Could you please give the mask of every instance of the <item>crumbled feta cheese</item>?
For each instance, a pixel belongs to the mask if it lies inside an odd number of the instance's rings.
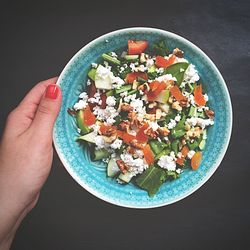
[[[76,103],[75,104],[73,108],[77,111],[78,110],[80,110],[86,108],[88,104],[86,100],[80,100]]]
[[[120,67],[119,72],[121,73],[126,69],[124,67]]]
[[[170,74],[166,74],[161,76],[160,76],[155,79],[156,80],[161,82],[162,81],[166,82],[167,81],[174,80],[172,81],[177,81],[177,79]]]
[[[192,118],[188,118],[185,123],[189,125],[195,127],[193,126],[197,126],[196,125],[201,127],[202,129],[206,129],[204,128],[210,125],[213,125],[214,123],[215,122],[211,119],[204,119],[197,117],[190,117]]]
[[[147,67],[142,64],[140,65],[138,66],[140,67],[135,68],[138,70],[136,71],[145,72],[147,69]]]
[[[132,72],[134,72],[136,69],[136,67],[134,63],[130,63],[129,67],[130,67]]]
[[[122,145],[123,141],[119,139],[116,139],[110,146],[111,148],[116,149],[120,149],[120,148]]]
[[[81,133],[81,129],[79,128],[77,128],[77,132],[80,133]]]
[[[176,160],[175,153],[174,151],[172,151],[171,150],[170,155],[174,160]]]
[[[87,86],[91,85],[91,80],[89,78],[87,81]]]
[[[91,63],[92,68],[97,68],[98,66],[98,64],[96,63]]]
[[[207,94],[204,94],[204,98],[206,102],[210,99],[209,98]]]
[[[101,109],[101,108],[97,106],[93,108],[93,112],[97,119],[98,120],[103,121],[110,125],[112,125],[115,121],[115,119],[114,118],[119,115],[119,114],[115,108],[113,107],[108,106],[104,109]]]
[[[127,102],[128,103],[136,99],[136,94],[132,94],[132,95],[125,96],[124,98],[124,102]]]
[[[99,135],[94,138],[94,139],[97,149],[101,149],[103,148],[107,149],[109,146],[109,144],[105,142],[104,138],[102,138],[104,137]]]
[[[130,106],[131,106],[133,107],[135,112],[137,113],[141,113],[145,111],[143,111],[143,105],[144,107],[143,101],[139,99],[135,99],[131,100]]]
[[[157,130],[159,127],[158,123],[156,122],[149,122],[149,127],[151,127],[153,131],[157,131]]]
[[[113,57],[118,57],[118,55],[114,52],[110,52],[110,55]]]
[[[170,120],[170,121],[167,125],[168,130],[169,129],[173,129],[176,125],[177,124],[175,120],[171,119]]]
[[[176,162],[174,160],[172,156],[165,155],[161,157],[160,158],[158,162],[158,164],[161,168],[166,169],[169,171],[175,171],[176,169]]]
[[[180,72],[184,72],[185,70],[182,68],[180,68]]]
[[[174,119],[177,123],[178,122],[182,119],[181,118],[180,114],[177,114]]]
[[[88,94],[86,92],[82,92],[79,96],[80,99],[87,100],[88,98]]]
[[[160,137],[157,137],[157,139],[159,142],[163,142],[162,141]]]
[[[169,141],[169,140],[168,136],[166,136],[162,138],[167,142]]]
[[[179,168],[177,170],[176,168],[176,173],[179,174],[183,171]]]
[[[109,106],[113,106],[112,107],[116,105],[116,98],[113,96],[108,96],[106,100],[106,104]]]
[[[197,82],[200,78],[196,69],[195,70],[195,66],[192,64],[190,64],[186,70],[184,74],[183,82],[182,83],[181,88],[183,84],[185,86],[186,83],[193,83]]]
[[[146,62],[146,67],[148,67],[148,68],[154,65],[154,61],[151,57],[151,59],[148,59]]]
[[[194,150],[190,150],[187,155],[188,158],[191,159],[192,159],[193,155],[194,157],[195,151]]]
[[[122,97],[126,97],[128,93],[128,91],[123,91],[125,92],[120,93],[121,98]]]
[[[182,153],[180,152],[178,152],[177,155],[178,158],[181,158],[182,157]]]
[[[156,68],[156,72],[160,74],[162,74],[164,72],[164,68]]]
[[[112,83],[113,83],[113,87],[117,89],[121,88],[121,86],[125,84],[124,80],[119,77],[117,77],[113,76],[111,79]]]
[[[139,93],[140,95],[144,95],[144,93],[140,88]]]
[[[147,168],[148,168],[148,164],[145,163],[143,159],[139,158],[135,159],[133,159],[132,155],[128,153],[124,153],[120,155],[121,158],[124,162],[129,168],[129,170],[128,171],[134,176],[141,173]]]

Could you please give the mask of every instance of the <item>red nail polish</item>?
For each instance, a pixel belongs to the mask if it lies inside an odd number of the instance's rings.
[[[51,99],[56,99],[58,95],[59,91],[58,86],[54,84],[50,84],[52,85],[47,86],[46,90],[45,97]]]

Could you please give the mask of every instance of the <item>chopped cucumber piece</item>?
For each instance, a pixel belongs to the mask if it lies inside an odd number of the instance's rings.
[[[194,150],[198,148],[200,143],[202,139],[202,137],[195,139],[193,143],[192,143],[189,141],[187,141],[187,146],[188,146],[190,150]]]
[[[150,66],[148,69],[148,73],[152,73],[156,72],[156,66],[154,65]]]
[[[204,150],[206,144],[206,140],[204,139],[203,138],[199,145],[200,150]]]
[[[126,95],[131,95],[139,92],[135,89],[133,89],[127,92],[129,93]]]
[[[125,54],[124,59],[130,62],[133,62],[138,60],[139,59],[139,55],[126,55]]]
[[[207,139],[207,130],[205,129],[204,128],[203,133],[202,139]]]
[[[90,128],[86,125],[84,123],[84,112],[83,110],[79,110],[78,112],[77,110],[76,119],[78,128],[81,130],[81,134],[86,134],[90,132]]]
[[[113,96],[114,94],[114,90],[110,90],[106,92],[106,96],[108,97],[109,96]]]
[[[187,85],[191,93],[193,93],[194,88],[191,83],[188,83]]]
[[[109,162],[108,161],[107,171],[107,175],[108,177],[112,177],[112,178],[116,176],[119,172],[120,174],[120,170],[116,162],[116,159],[115,158],[111,158]]]
[[[123,92],[128,91],[132,89],[132,86],[130,85],[125,85],[120,88],[118,89],[115,89],[115,93],[118,94],[122,93]]]
[[[205,112],[203,111],[201,112],[197,112],[197,116],[200,118],[205,119],[206,117]]]
[[[146,83],[148,81],[143,78],[139,77],[138,77],[137,80],[139,83]]]
[[[84,135],[77,138],[77,140],[83,140],[90,143],[95,143],[95,141],[96,133],[92,132],[89,133]]]
[[[97,68],[95,78],[95,84],[96,88],[110,90],[112,89],[112,84],[113,86],[111,78],[108,74],[105,78],[100,76],[103,74],[102,73],[105,69],[105,71],[107,70],[104,66],[100,65]]]
[[[158,97],[154,100],[161,103],[166,104],[169,98],[170,92],[167,88],[166,90],[161,91],[161,93],[157,96]]]
[[[119,65],[122,63],[116,58],[104,53],[103,55],[102,53],[102,58],[108,62],[112,64]]]
[[[110,156],[110,153],[105,149],[100,149],[96,150],[96,148],[93,152],[92,156],[92,160],[95,161],[102,160],[100,159],[106,158]]]
[[[191,105],[190,109],[189,110],[188,116],[191,117],[196,117],[197,115],[197,108]]]
[[[88,76],[91,80],[95,81],[95,78],[97,69],[95,68],[91,68],[89,72],[88,71]]]
[[[122,172],[118,177],[119,180],[125,183],[129,183],[131,180],[133,176],[132,175],[130,172],[127,172],[123,174]]]

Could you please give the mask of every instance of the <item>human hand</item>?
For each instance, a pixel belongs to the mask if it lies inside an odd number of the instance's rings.
[[[11,242],[20,223],[25,216],[35,205],[39,196],[39,192],[47,178],[50,171],[53,157],[52,138],[53,126],[60,109],[62,96],[60,88],[56,84],[57,78],[53,78],[39,83],[30,91],[17,107],[9,114],[6,125],[0,145],[0,249],[9,249]]]

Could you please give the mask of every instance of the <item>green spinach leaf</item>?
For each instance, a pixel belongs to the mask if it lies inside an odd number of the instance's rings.
[[[184,74],[189,65],[188,63],[184,62],[181,62],[173,64],[166,68],[164,73],[166,74],[170,74],[177,79],[177,83],[179,86],[182,82],[184,77]]]

